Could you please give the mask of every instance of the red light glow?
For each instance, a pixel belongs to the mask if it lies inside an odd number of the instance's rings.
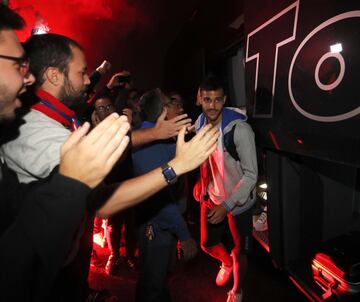
[[[271,140],[274,146],[277,150],[280,150],[280,147],[277,141],[275,134],[270,130],[269,133]]]
[[[339,278],[343,278],[345,274],[341,269],[337,267],[329,256],[325,254],[321,253],[317,253],[313,262],[313,263],[316,268],[320,268],[323,270],[325,270],[332,274],[333,274],[339,277]]]
[[[25,41],[31,34],[32,30],[40,24],[48,27],[51,33],[58,33],[69,37],[80,43],[84,47],[90,70],[96,68],[105,59],[111,60],[112,65],[115,67],[124,64],[124,56],[127,55],[129,45],[124,41],[135,31],[139,32],[152,27],[152,23],[147,16],[143,7],[132,5],[130,1],[110,0],[106,1],[100,0],[89,1],[85,0],[51,1],[43,0],[14,0],[10,2],[10,7],[16,10],[25,20],[27,25],[25,29],[18,32],[20,41]]]
[[[333,261],[330,256],[322,253],[317,253],[312,261],[312,265],[313,277],[316,283],[325,291],[323,295],[324,299],[328,298],[334,292],[339,293],[337,294],[349,293],[349,286],[344,280],[345,272],[340,269]]]

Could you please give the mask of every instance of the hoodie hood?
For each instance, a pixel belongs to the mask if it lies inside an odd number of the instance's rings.
[[[222,133],[223,131],[229,123],[235,120],[245,121],[247,120],[247,116],[241,111],[241,109],[233,107],[224,107],[222,111],[222,116],[221,129]],[[207,121],[206,117],[203,112],[198,118],[195,123],[195,128],[197,133],[203,126],[207,125],[206,124],[206,120]]]

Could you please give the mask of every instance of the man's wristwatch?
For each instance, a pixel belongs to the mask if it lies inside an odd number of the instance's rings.
[[[177,180],[177,175],[173,168],[168,165],[169,164],[165,164],[161,166],[162,172],[163,175],[165,179],[168,184],[174,184]]]

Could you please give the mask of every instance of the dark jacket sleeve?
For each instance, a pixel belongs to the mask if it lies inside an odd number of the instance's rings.
[[[1,292],[5,294],[4,302],[10,300],[19,301],[24,297],[23,301],[44,301],[51,290],[56,276],[61,268],[66,255],[70,247],[74,233],[85,213],[86,199],[90,189],[85,185],[73,179],[68,178],[55,173],[40,183],[32,183],[28,185],[19,184],[16,180],[8,181],[7,174],[2,180],[7,182],[7,187],[1,187],[1,217],[4,217],[7,203],[3,200],[8,197],[17,204],[15,208],[17,212],[13,217],[12,222],[6,228],[1,230],[0,241],[0,282]],[[15,198],[10,198],[14,191],[18,191]],[[17,201],[16,198],[23,198]]]
[[[101,78],[101,76],[100,72],[99,72],[95,70],[96,71],[94,71],[89,75],[90,83],[88,86],[88,93],[92,92],[96,85],[97,85]]]

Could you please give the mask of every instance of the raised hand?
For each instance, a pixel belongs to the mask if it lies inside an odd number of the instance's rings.
[[[96,68],[97,71],[102,75],[103,75],[110,70],[111,66],[110,62],[109,62],[106,60],[104,60],[100,66]]]
[[[128,71],[125,70],[114,74],[109,81],[106,86],[110,89],[112,89],[118,86],[122,86],[125,84],[118,81],[119,76],[120,77],[126,77],[131,75],[132,74]]]
[[[130,127],[126,117],[113,113],[104,120],[87,135],[85,134],[89,131],[90,125],[86,123],[71,135],[61,148],[61,156],[59,172],[61,174],[78,180],[93,188],[99,184],[110,171],[114,165],[118,160],[124,151],[129,142],[129,138],[126,134]]]
[[[162,113],[157,120],[156,124],[154,128],[156,132],[156,135],[157,139],[167,139],[178,135],[178,134],[183,127],[183,126],[190,127],[191,125],[191,119],[187,118],[187,114],[183,114],[175,117],[169,120],[166,120],[167,110],[165,107]]]
[[[185,126],[182,128],[178,135],[177,141],[176,154],[175,158],[168,163],[175,171],[179,175],[191,171],[197,167],[208,158],[211,153],[215,150],[217,146],[217,142],[219,135],[219,131],[217,128],[213,128],[210,123],[199,131],[189,142],[185,142],[184,138],[186,130]]]

